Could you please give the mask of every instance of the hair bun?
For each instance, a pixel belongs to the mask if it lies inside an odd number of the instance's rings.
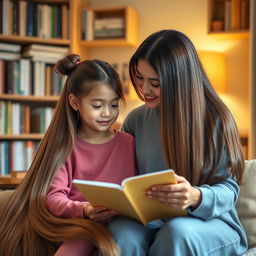
[[[76,54],[69,54],[62,59],[58,61],[55,65],[54,69],[56,73],[63,75],[69,75],[73,69],[77,64],[80,60],[80,56]]]

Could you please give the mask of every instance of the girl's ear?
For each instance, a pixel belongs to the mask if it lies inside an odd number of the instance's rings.
[[[69,94],[69,102],[71,106],[75,111],[79,110],[79,102],[77,97],[73,94]]]

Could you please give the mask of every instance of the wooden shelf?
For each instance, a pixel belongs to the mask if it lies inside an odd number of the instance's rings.
[[[22,178],[13,177],[10,175],[6,175],[4,176],[0,176],[0,188],[14,188],[21,183],[22,179]]]
[[[47,38],[43,38],[28,36],[24,36],[8,35],[4,35],[0,34],[0,41],[4,41],[8,42],[19,43],[23,44],[34,43],[46,44],[57,45],[69,46],[71,42],[69,39],[63,39]]]
[[[208,0],[208,34],[213,37],[217,39],[224,40],[232,40],[248,38],[250,33],[249,34],[250,26],[250,0]],[[218,23],[218,27],[214,27],[216,23]]]
[[[108,47],[125,46],[135,46],[133,42],[130,42],[124,39],[96,39],[98,40],[88,41],[82,40],[81,43],[83,46],[92,48],[97,47]]]
[[[58,101],[59,97],[60,96],[37,96],[29,95],[29,96],[13,94],[0,94],[0,100],[20,101],[31,102],[49,102],[56,103]]]
[[[245,39],[249,38],[250,34],[251,33],[247,30],[244,30],[240,31],[226,31],[212,32],[212,31],[208,33],[209,36],[215,39],[220,40],[238,40]]]
[[[69,39],[42,38],[31,36],[6,35],[0,34],[0,42],[4,42],[25,45],[35,43],[48,45],[65,46],[69,47],[69,52],[79,54],[82,59],[87,59],[90,55],[87,50],[94,47],[114,47],[137,46],[138,42],[138,14],[131,6],[92,8],[90,7],[90,3],[86,0],[24,0],[35,2],[41,4],[47,4],[68,5],[69,13],[68,21],[69,31]],[[122,33],[122,38],[106,38],[89,41],[81,40],[81,11],[91,9],[97,18],[103,17],[121,17],[124,25],[124,33]],[[0,101],[22,102],[21,105],[26,105],[30,108],[45,106],[53,107],[59,101],[59,96],[42,96],[26,95],[4,94],[0,94]],[[31,140],[35,142],[39,141],[43,138],[44,134],[32,133],[25,134],[4,134],[0,135],[0,141],[6,141],[8,145],[21,140],[26,141]],[[14,177],[14,170],[10,170],[11,174],[12,175],[0,176],[0,188],[16,187],[22,181],[22,177]]]
[[[0,136],[0,140],[41,140],[43,138],[44,134],[30,133],[26,134],[1,134]]]
[[[101,39],[85,40],[81,39],[80,41],[81,45],[89,48],[96,47],[107,47],[114,46],[112,47],[123,46],[132,46],[136,47],[138,44],[138,15],[136,11],[130,6],[122,6],[118,7],[94,8],[83,8],[82,11],[92,11],[92,19],[89,23],[93,24],[96,19],[119,18],[123,20],[124,26],[124,32],[123,37],[111,38],[106,37],[106,38]],[[89,26],[89,28],[86,28],[85,31],[91,30],[92,34],[94,34],[94,28]],[[80,25],[81,29],[82,34],[82,21]]]

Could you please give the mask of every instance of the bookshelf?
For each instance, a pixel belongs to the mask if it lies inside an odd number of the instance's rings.
[[[231,39],[243,39],[249,37],[250,4],[250,0],[208,0],[208,34],[213,37],[217,39],[224,39],[222,40]]]
[[[138,42],[137,43],[138,25],[138,16],[136,11],[130,6],[123,6],[125,7],[105,8],[86,8],[82,10],[81,17],[81,27],[82,31],[81,38],[81,45],[86,47],[113,46],[136,46]]]
[[[3,22],[0,22],[0,43],[13,44],[21,45],[22,52],[28,45],[41,45],[68,48],[68,52],[79,54],[83,60],[89,57],[89,48],[94,47],[119,46],[135,46],[137,43],[137,14],[135,10],[129,6],[105,8],[91,8],[86,0],[24,0],[20,1],[12,0],[5,0],[0,8],[0,17]],[[31,93],[21,94],[12,89],[11,91],[0,91],[0,106],[4,104],[9,105],[12,110],[14,103],[20,107],[27,106],[31,111],[39,106],[43,108],[54,108],[58,100],[58,94],[48,92],[41,95],[37,95],[34,88]],[[82,19],[81,10],[90,10],[93,15],[91,21],[91,27],[90,29],[93,33],[95,20],[99,18],[116,18],[122,20],[122,27],[123,33],[121,37],[112,36],[99,39],[94,38],[89,40],[82,38]],[[17,133],[13,132],[9,133],[7,130],[3,133],[3,125],[0,129],[0,149],[4,149],[3,142],[7,145],[19,144],[17,147],[20,151],[22,142],[25,145],[33,143],[38,144],[42,138],[44,133],[31,130]],[[21,171],[14,171],[13,164],[10,164],[11,158],[8,158],[8,165],[9,173],[2,174],[2,159],[0,163],[0,187],[14,187],[19,184],[26,172]],[[61,13],[60,21],[55,30],[55,34],[52,34],[52,23],[50,26],[51,33],[49,35],[49,28],[42,28],[43,32],[48,31],[47,37],[40,32],[40,17],[46,12],[44,8],[49,9],[51,14]],[[33,17],[37,15],[37,21],[34,17],[31,22],[37,24],[37,28],[34,28],[33,33],[29,35],[27,33],[28,25],[23,24],[19,15],[16,10],[20,11],[20,6],[24,4],[34,7]],[[3,11],[7,2],[9,6],[10,15],[17,15],[17,18],[10,16],[7,18]],[[16,116],[9,111],[7,116],[15,123]],[[6,26],[6,20],[13,21]],[[19,63],[20,59],[10,60]],[[33,122],[34,118],[30,115],[30,121]],[[21,16],[28,18],[30,14]],[[35,80],[30,82],[35,86]],[[22,32],[20,27],[24,25]],[[56,32],[60,28],[62,32]],[[44,19],[42,17],[41,24]],[[15,151],[12,147],[11,151]]]

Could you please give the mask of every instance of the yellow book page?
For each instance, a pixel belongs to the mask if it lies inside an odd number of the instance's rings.
[[[161,171],[138,176],[135,179],[131,178],[126,179],[123,185],[125,193],[136,210],[141,218],[142,223],[145,224],[151,221],[156,219],[170,217],[187,215],[186,210],[181,210],[167,206],[162,205],[162,204],[155,200],[147,198],[146,193],[147,190],[154,185],[163,184],[177,183],[173,170],[164,170],[166,171]]]
[[[85,199],[95,206],[106,206],[111,209],[115,209],[115,210],[119,211],[120,215],[132,218],[140,221],[140,220],[122,189],[120,185],[110,183],[98,182],[91,182],[86,181],[87,184],[82,184],[84,181],[73,180],[74,184],[83,195]]]

